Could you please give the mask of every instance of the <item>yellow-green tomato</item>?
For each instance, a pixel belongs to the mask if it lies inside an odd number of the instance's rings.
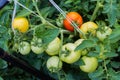
[[[61,43],[60,39],[57,37],[53,40],[53,41],[48,44],[46,51],[47,54],[52,56],[55,55],[59,54],[59,51]]]
[[[83,56],[82,59],[85,64],[86,65],[81,65],[80,68],[82,71],[89,73],[95,71],[98,66],[98,62],[97,59],[98,58],[92,57]]]
[[[62,49],[62,53],[60,55],[60,59],[65,62],[69,64],[71,64],[79,60],[80,56],[81,56],[81,52],[78,50],[79,51],[74,51],[76,47],[77,46],[73,43],[68,43],[64,45],[63,45]]]
[[[43,52],[44,52],[44,50],[43,43],[41,38],[38,38],[34,37],[31,42],[31,49],[35,54],[39,54]]]
[[[26,55],[30,53],[31,47],[30,49],[30,44],[28,42],[24,41],[23,41],[21,42],[20,42],[18,50],[19,50],[19,51],[22,55]]]
[[[61,70],[62,66],[62,62],[59,58],[58,56],[53,56],[51,57],[47,60],[47,61],[46,65],[49,71],[52,72],[59,72],[57,71]]]
[[[81,31],[86,34],[89,32],[91,32],[93,35],[95,32],[95,31],[98,27],[99,26],[95,23],[90,21],[83,23],[80,28]]]

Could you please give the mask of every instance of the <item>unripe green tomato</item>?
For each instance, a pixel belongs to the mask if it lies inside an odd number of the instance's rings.
[[[42,39],[40,38],[36,38],[36,37],[32,39],[31,44],[31,50],[36,54],[42,54],[40,53],[44,52],[44,47],[43,46]]]
[[[105,26],[105,33],[106,35],[110,35],[112,33],[112,29],[109,27]]]
[[[81,56],[81,52],[78,50],[79,51],[74,51],[76,47],[76,45],[72,43],[68,43],[64,45],[63,45],[62,49],[62,53],[60,55],[60,59],[65,62],[69,64],[71,64],[79,60],[80,56]]]
[[[46,51],[47,54],[52,56],[55,55],[59,54],[59,51],[61,43],[60,39],[57,37],[53,40],[53,41],[48,44]]]
[[[97,38],[102,41],[108,37],[106,36],[108,36],[112,33],[112,29],[109,27],[105,26],[105,27],[104,31],[97,31],[96,34]]]
[[[99,31],[97,31],[96,34],[98,39],[102,41],[106,38],[106,35],[103,33]]]
[[[59,58],[58,56],[53,56],[51,57],[47,60],[47,61],[46,65],[49,71],[52,72],[59,72],[57,71],[61,70],[62,66],[62,62]]]
[[[81,64],[80,69],[85,72],[90,73],[94,71],[95,71],[98,66],[98,63],[97,58],[93,57],[91,57],[83,56],[82,59],[85,64],[86,65],[82,65]]]
[[[19,49],[18,47],[19,52],[23,55],[26,55],[30,53],[31,47],[30,49],[30,44],[28,42],[24,41],[22,41],[19,45]]]

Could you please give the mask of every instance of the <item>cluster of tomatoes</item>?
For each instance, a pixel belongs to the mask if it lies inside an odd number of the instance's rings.
[[[84,64],[79,66],[82,71],[87,72],[87,73],[92,72],[96,70],[98,66],[98,61],[96,57],[91,57],[87,56],[88,51],[86,49],[82,50],[79,50],[75,51],[76,47],[80,45],[85,39],[81,37],[83,36],[80,33],[80,36],[81,38],[77,40],[73,43],[67,43],[63,45],[62,45],[61,41],[59,37],[56,37],[53,41],[48,44],[46,48],[43,45],[42,39],[38,38],[33,38],[30,44],[28,42],[24,42],[26,41],[20,43],[18,49],[20,53],[24,55],[30,53],[30,50],[37,54],[43,53],[44,51],[50,56],[51,56],[47,61],[46,65],[49,71],[54,72],[56,72],[62,69],[63,62],[67,63],[68,64],[72,64],[76,62],[81,59],[83,60]],[[80,31],[86,35],[90,34],[89,33],[96,36],[100,41],[103,41],[106,37],[112,33],[112,29],[109,29],[111,28],[105,26],[104,29],[105,31],[96,30],[99,28],[97,24],[93,22],[90,21],[83,23],[83,20],[80,14],[76,12],[70,12],[65,16],[67,17],[71,18],[69,19],[75,22],[80,30]],[[23,33],[27,31],[29,28],[29,24],[27,19],[25,18],[15,18],[13,22],[13,28],[18,30]],[[65,28],[65,29],[71,32],[73,32],[75,30],[73,26],[72,27],[71,23],[66,19],[63,20],[63,24]],[[35,45],[40,44],[37,46]],[[101,53],[100,55],[102,55]]]

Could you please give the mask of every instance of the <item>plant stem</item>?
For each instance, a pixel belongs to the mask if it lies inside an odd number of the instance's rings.
[[[43,18],[45,17],[42,17],[40,10],[39,10],[36,2],[34,1],[36,0],[32,0],[36,9],[39,16],[43,24],[47,24],[51,27],[54,28],[58,28],[52,24],[48,21]]]
[[[41,13],[38,8],[37,6],[37,2],[36,4],[35,0],[32,0],[35,7],[40,18],[43,24],[44,23],[46,22],[44,18],[42,17]]]
[[[106,80],[109,80],[109,76],[107,67],[105,62],[106,62],[104,58],[103,64],[106,74]]]
[[[93,13],[90,21],[94,21],[97,15],[96,15],[98,11],[103,5],[101,4],[105,1],[103,0],[100,2],[100,0],[97,0],[97,3]]]

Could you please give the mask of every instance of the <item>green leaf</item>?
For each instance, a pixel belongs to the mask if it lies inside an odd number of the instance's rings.
[[[116,21],[117,11],[117,4],[116,6],[117,2],[116,4],[117,1],[115,0],[105,0],[106,2],[103,8],[103,13],[107,13],[109,24],[110,22],[110,26],[114,25],[115,21]]]
[[[88,74],[89,78],[92,80],[103,80],[104,70],[101,66],[97,69],[97,70],[93,72]]]
[[[85,65],[84,61],[81,59],[76,62],[72,64],[74,65],[81,66],[81,65]]]
[[[54,37],[55,39],[59,34],[59,29],[48,29],[50,30],[46,30],[41,36],[41,37],[46,44],[50,43],[53,39],[54,41]]]
[[[0,24],[0,48],[4,49],[6,52],[8,49],[8,42],[10,38],[11,40],[11,36],[9,30],[8,32],[9,28],[4,27],[6,26],[1,26]]]
[[[106,52],[103,54],[107,57],[117,57],[119,55],[117,53],[111,52]]]
[[[3,80],[2,76],[1,78],[0,76],[0,80]]]
[[[120,66],[120,62],[111,61],[111,66],[114,68],[119,68]]]
[[[88,53],[88,56],[92,56],[96,57],[100,55],[98,54],[100,53],[91,51]]]
[[[72,0],[69,0],[65,1],[65,4],[69,4],[73,2]]]
[[[42,39],[45,44],[49,44],[53,39],[54,41],[54,37],[55,39],[59,34],[60,30],[59,32],[59,29],[45,29],[45,26],[43,25],[39,26],[35,29],[34,35]]]
[[[81,44],[76,47],[75,51],[80,50],[91,47],[94,47],[95,45],[94,41],[90,40],[84,40]]]
[[[1,40],[0,38],[0,48],[5,49],[3,50],[8,51],[8,41],[6,41],[6,40],[2,38]]]
[[[0,60],[0,69],[1,69],[7,68],[8,64],[7,66],[7,62],[1,59]]]
[[[111,42],[111,43],[115,43],[120,40],[120,28],[116,28],[118,29],[114,29],[112,33],[109,37],[109,38]],[[120,26],[120,25],[119,24],[119,26]]]
[[[68,80],[75,80],[72,74],[73,73],[68,73],[66,77],[67,79]]]
[[[43,17],[45,18],[50,15],[53,11],[54,9],[50,7],[46,7],[40,10],[40,11]]]
[[[120,46],[119,46],[117,51],[120,52]]]
[[[2,33],[6,33],[7,29],[6,27],[0,25],[0,35]]]
[[[25,9],[21,10],[20,11],[16,16],[17,17],[25,17],[31,14],[31,12]]]
[[[115,72],[111,67],[108,71],[109,76],[110,74],[109,80],[119,80],[120,78],[120,72]]]

